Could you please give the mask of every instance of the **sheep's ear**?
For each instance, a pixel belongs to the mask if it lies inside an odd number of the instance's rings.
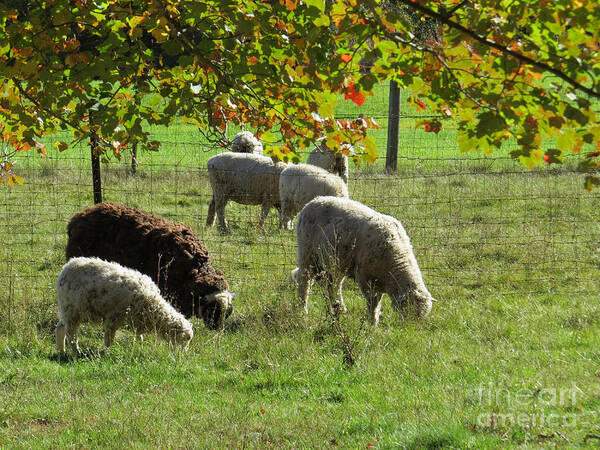
[[[235,292],[231,292],[230,295],[231,295],[231,299],[234,299],[237,295],[237,293]]]
[[[430,300],[433,302],[438,302],[438,300],[431,296],[430,295]]]

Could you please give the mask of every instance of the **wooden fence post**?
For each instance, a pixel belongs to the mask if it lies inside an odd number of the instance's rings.
[[[102,203],[102,193],[101,180],[100,163],[98,147],[98,139],[95,131],[91,131],[90,138],[91,158],[92,174],[93,190],[94,204]],[[88,117],[89,123],[92,128],[92,111],[90,110]]]
[[[131,172],[134,176],[136,173],[138,164],[137,157],[137,142],[133,144],[132,145],[132,153],[131,168]]]
[[[400,91],[396,82],[392,80],[390,83],[389,97],[388,120],[387,148],[386,155],[386,171],[390,173],[397,172],[398,146],[399,120],[400,106]]]

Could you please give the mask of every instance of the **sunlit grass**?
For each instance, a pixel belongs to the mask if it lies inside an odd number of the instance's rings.
[[[598,434],[599,297],[599,194],[584,192],[579,174],[542,168],[531,172],[510,160],[461,158],[450,136],[427,134],[404,125],[398,175],[385,175],[382,160],[373,166],[351,164],[350,196],[401,220],[411,238],[427,286],[439,301],[426,321],[401,320],[391,309],[386,297],[380,326],[374,329],[365,323],[366,303],[351,280],[346,281],[344,293],[349,310],[338,329],[332,326],[319,285],[313,287],[308,318],[299,313],[290,271],[296,266],[295,234],[280,230],[273,210],[264,229],[257,228],[259,207],[228,204],[229,235],[204,226],[210,193],[204,162],[219,149],[205,150],[193,131],[185,127],[156,131],[165,146],[160,153],[141,154],[137,175],[130,175],[128,156],[102,164],[104,199],[124,203],[189,224],[211,250],[214,265],[224,271],[236,296],[235,311],[223,333],[214,334],[195,319],[195,336],[188,353],[175,352],[152,336],[140,346],[128,330],[122,330],[110,350],[101,353],[102,332],[99,326],[83,326],[81,342],[87,356],[59,358],[54,349],[54,327],[57,317],[54,283],[64,261],[67,222],[72,215],[92,203],[89,148],[83,147],[44,159],[32,154],[20,155],[16,166],[27,183],[12,189],[0,185],[0,277],[4,283],[0,296],[0,444],[9,448],[72,447],[176,447],[209,448],[239,447],[346,448],[491,448],[583,445],[586,434]],[[344,338],[350,341],[356,365],[346,365]]]

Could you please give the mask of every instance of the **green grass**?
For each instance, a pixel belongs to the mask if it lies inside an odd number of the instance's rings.
[[[416,131],[408,119],[403,123],[398,175],[384,175],[382,160],[374,166],[351,165],[350,196],[402,220],[412,241],[426,284],[438,301],[427,321],[403,320],[391,310],[387,297],[379,328],[365,324],[365,303],[351,279],[345,283],[344,295],[349,309],[338,328],[332,325],[320,287],[314,287],[307,318],[297,312],[295,288],[288,275],[295,266],[295,234],[280,230],[273,211],[264,230],[256,229],[260,208],[231,204],[226,208],[232,231],[227,236],[204,226],[210,191],[203,164],[218,148],[205,151],[196,132],[183,126],[155,132],[165,146],[160,153],[140,155],[139,173],[134,177],[127,172],[127,157],[103,165],[104,197],[187,223],[211,249],[215,266],[223,270],[237,295],[234,312],[223,333],[208,332],[198,320],[190,350],[181,354],[151,336],[140,346],[128,330],[121,330],[113,347],[101,353],[101,327],[89,325],[82,328],[81,343],[88,356],[59,358],[55,351],[53,334],[57,316],[54,283],[64,261],[67,219],[92,202],[88,155],[86,146],[41,160],[35,154],[21,155],[16,167],[27,183],[12,189],[0,185],[0,369],[0,445],[9,448],[106,447],[265,448],[482,448],[595,446],[599,440],[585,436],[600,433],[597,419],[600,405],[599,292],[599,193],[584,193],[580,174],[543,168],[529,172],[510,160],[458,154],[451,130],[438,136]],[[357,360],[352,368],[345,363],[348,353]]]

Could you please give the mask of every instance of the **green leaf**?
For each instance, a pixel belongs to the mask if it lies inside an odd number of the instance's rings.
[[[268,145],[271,144],[271,145],[278,141],[278,138],[272,133],[268,131],[267,131],[263,133],[262,133],[260,137],[261,141]]]
[[[575,144],[576,138],[576,134],[573,130],[567,129],[560,134],[557,139],[557,145],[558,149],[562,151],[573,150]]]
[[[591,192],[596,186],[600,186],[600,179],[596,176],[588,175],[585,177],[585,181],[584,183],[585,189]]]
[[[310,7],[310,6],[314,6],[315,7],[321,12],[323,12],[325,8],[325,1],[323,0],[304,0],[305,4]]]
[[[324,15],[319,17],[313,22],[315,26],[320,27],[326,27],[330,25],[330,20],[328,16]]]
[[[481,114],[477,117],[478,122],[476,127],[477,131],[477,136],[480,137],[486,136],[505,128],[505,124],[503,120],[499,115],[489,111]]]

